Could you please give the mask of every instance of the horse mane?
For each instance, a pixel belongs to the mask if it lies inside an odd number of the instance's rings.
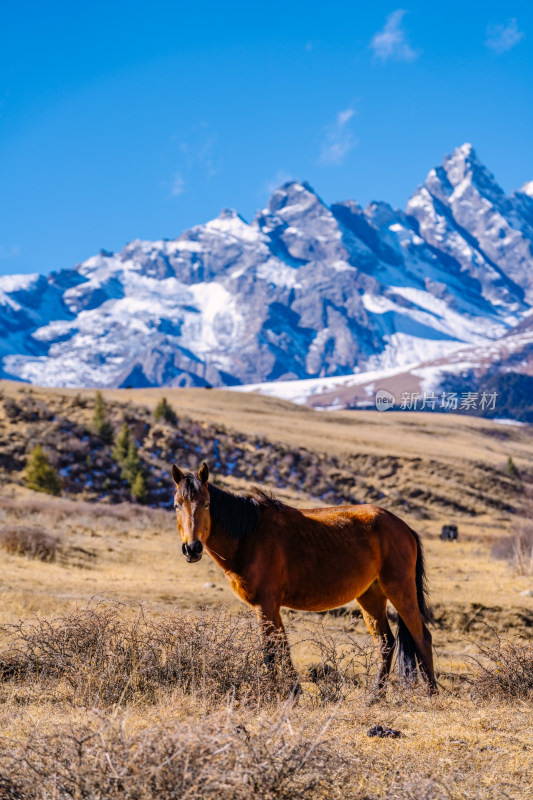
[[[262,512],[267,509],[281,510],[285,505],[270,493],[265,491],[258,487],[253,487],[250,491],[243,493],[235,493],[209,484],[211,517],[231,537],[239,541],[257,532],[261,520]]]

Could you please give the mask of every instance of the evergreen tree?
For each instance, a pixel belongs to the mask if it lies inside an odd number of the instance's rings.
[[[159,421],[162,419],[170,424],[175,425],[177,421],[177,416],[174,410],[165,397],[163,397],[156,407],[154,414],[155,420]]]
[[[507,472],[511,477],[516,478],[520,478],[520,474],[518,470],[511,457],[508,457],[507,464]]]
[[[48,458],[40,444],[31,451],[26,467],[25,474],[25,482],[28,488],[39,491],[58,496],[61,492],[61,487],[57,472],[51,465]]]
[[[123,466],[128,454],[128,450],[131,443],[132,442],[130,430],[127,424],[124,422],[116,438],[114,446],[112,450],[112,457],[119,465]]]
[[[132,497],[139,502],[144,502],[147,496],[146,476],[143,470],[137,447],[127,424],[125,422],[122,426],[113,446],[112,453],[114,460],[121,466],[121,477],[130,487]]]
[[[122,478],[132,487],[135,479],[140,470],[141,466],[140,459],[138,453],[138,449],[133,440],[132,439],[129,443],[127,454],[122,463]]]
[[[106,443],[112,443],[114,436],[114,432],[113,427],[107,417],[106,408],[101,392],[97,391],[95,396],[95,400],[93,418],[93,427],[96,434],[98,436]]]
[[[139,469],[132,484],[131,489],[131,493],[132,497],[140,503],[144,503],[146,499],[147,495],[147,490],[146,481],[143,470]]]

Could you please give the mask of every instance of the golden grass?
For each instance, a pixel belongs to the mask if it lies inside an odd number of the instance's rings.
[[[162,397],[166,397],[176,412],[204,422],[219,423],[252,436],[265,433],[270,439],[299,447],[306,447],[319,452],[326,446],[331,453],[347,456],[357,453],[403,456],[417,458],[429,454],[436,459],[478,461],[496,465],[505,462],[510,455],[518,468],[529,468],[533,433],[528,428],[514,427],[475,417],[445,413],[429,414],[418,412],[337,411],[324,412],[253,393],[243,393],[217,389],[174,389],[169,387],[162,389],[102,390],[104,400],[142,405],[153,411]],[[93,389],[52,389],[31,387],[36,396],[95,398]],[[28,391],[27,385],[1,380],[1,389],[9,396]]]
[[[176,686],[135,697],[123,708],[98,701],[74,703],[62,683],[16,685],[4,682],[0,707],[0,738],[19,759],[31,737],[33,751],[23,757],[37,760],[44,771],[43,786],[48,787],[59,760],[68,756],[69,735],[80,736],[87,726],[106,742],[107,754],[125,774],[124,780],[138,783],[139,800],[155,797],[138,778],[143,769],[159,770],[161,741],[182,767],[187,749],[199,747],[205,764],[187,796],[213,798],[238,797],[220,789],[244,774],[259,782],[252,764],[262,764],[261,770],[292,769],[295,753],[318,749],[318,759],[282,785],[264,780],[271,797],[297,796],[299,781],[308,788],[306,797],[385,798],[526,798],[530,789],[532,716],[530,701],[476,697],[464,679],[475,667],[467,659],[479,653],[476,640],[486,647],[495,641],[494,632],[482,623],[485,618],[505,637],[529,631],[520,628],[520,615],[533,612],[533,600],[521,594],[529,583],[506,563],[490,558],[490,540],[472,531],[457,543],[443,542],[430,533],[424,536],[432,593],[439,621],[434,637],[441,695],[430,701],[420,690],[406,691],[393,680],[386,701],[370,707],[366,705],[368,671],[375,667],[368,655],[369,639],[361,621],[338,615],[285,614],[296,664],[304,679],[304,694],[295,708],[270,700],[262,709],[231,698],[211,700]],[[189,566],[180,555],[172,514],[125,506],[107,510],[55,498],[47,499],[19,489],[0,511],[3,522],[51,528],[61,541],[61,553],[53,564],[0,551],[1,623],[14,623],[35,616],[53,618],[107,598],[107,609],[117,600],[130,601],[134,610],[141,601],[151,619],[162,620],[165,614],[228,604],[237,614],[242,607],[233,597],[219,569],[207,559]],[[333,640],[341,657],[351,639],[361,680],[342,684],[343,699],[324,682],[317,685],[306,679],[309,668],[324,659]],[[83,776],[85,796],[94,797],[94,784],[101,780],[102,744],[93,744],[97,751],[87,750]],[[403,732],[399,740],[368,738],[366,731],[378,723]],[[280,729],[290,744],[271,754],[264,742],[275,742]],[[9,775],[20,774],[23,787],[28,766],[10,764]],[[226,746],[233,752],[231,763],[212,754]],[[107,797],[123,796],[108,776]],[[160,778],[159,797],[165,796],[165,776]],[[244,726],[250,741],[235,733]],[[60,734],[54,745],[46,736]],[[326,780],[316,782],[316,769]],[[281,728],[269,729],[273,718]],[[26,797],[47,797],[27,791]]]
[[[304,680],[304,692],[296,707],[270,697],[258,706],[229,695],[208,700],[177,685],[107,703],[97,699],[73,704],[60,680],[39,683],[4,681],[0,702],[0,796],[29,798],[62,797],[125,797],[143,799],[173,797],[169,787],[188,776],[181,795],[190,798],[288,797],[420,800],[471,800],[532,797],[532,700],[481,695],[472,689],[475,669],[471,656],[490,662],[476,646],[495,647],[496,631],[504,642],[533,634],[533,603],[531,577],[490,556],[495,539],[514,530],[515,519],[510,513],[439,514],[434,511],[428,520],[405,518],[423,537],[437,622],[433,633],[441,694],[431,701],[418,689],[408,691],[392,681],[385,701],[366,706],[368,672],[375,668],[368,656],[369,639],[361,620],[333,614],[323,616],[285,613],[296,665]],[[0,525],[38,527],[60,538],[56,561],[47,563],[0,549],[0,624],[14,624],[37,617],[48,620],[102,601],[106,609],[118,600],[142,607],[155,624],[169,614],[227,606],[234,615],[242,610],[217,567],[207,558],[191,566],[182,559],[172,514],[133,506],[106,507],[42,497],[13,485],[1,487]],[[467,480],[472,463],[483,463],[504,469],[509,454],[520,470],[527,470],[531,439],[528,431],[462,417],[360,412],[326,414],[255,396],[203,390],[150,390],[130,392],[104,392],[104,397],[153,407],[164,394],[179,413],[255,435],[323,452],[324,446],[342,457],[390,455],[406,461],[405,478],[439,484],[439,468],[453,467]],[[345,670],[349,641],[358,657],[359,680],[344,681],[340,702],[337,687],[309,681],[309,671],[334,642]],[[88,729],[97,734],[83,752],[79,787],[54,794],[53,781],[71,751],[72,739]],[[365,733],[377,723],[402,731],[400,739],[370,738]],[[442,542],[438,537],[443,522],[459,525],[459,542]],[[431,459],[433,475],[416,472],[414,458]],[[42,768],[41,780],[28,779],[28,759]],[[289,490],[283,497],[298,506],[310,500]],[[1,777],[8,774],[15,782],[11,790]],[[7,394],[22,389],[3,382]],[[196,773],[185,765],[193,753]],[[230,478],[224,482],[238,489],[242,484]],[[303,754],[311,753],[298,770]]]

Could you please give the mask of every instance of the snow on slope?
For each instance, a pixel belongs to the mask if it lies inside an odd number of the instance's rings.
[[[261,383],[232,387],[233,391],[258,393],[321,409],[337,409],[349,407],[375,407],[376,391],[383,389],[393,394],[396,400],[395,407],[400,408],[402,394],[418,393],[422,399],[425,393],[439,393],[448,378],[474,375],[481,376],[512,371],[533,376],[533,313],[529,315],[506,336],[494,341],[468,347],[462,347],[445,356],[422,360],[382,369],[370,370],[355,374],[338,377]],[[475,385],[467,388],[475,392]]]
[[[300,397],[352,381],[370,370],[375,375],[450,358],[466,346],[480,347],[500,340],[528,313],[533,297],[533,201],[531,183],[507,198],[469,145],[461,146],[430,174],[408,203],[407,214],[378,201],[363,209],[352,200],[327,206],[307,183],[289,182],[274,192],[267,206],[248,224],[236,211],[225,209],[217,218],[186,231],[175,240],[133,241],[119,253],[102,252],[71,269],[44,276],[13,276],[0,279],[0,375],[46,385],[78,386],[225,385],[276,383],[277,389]],[[305,381],[299,389],[292,381]]]

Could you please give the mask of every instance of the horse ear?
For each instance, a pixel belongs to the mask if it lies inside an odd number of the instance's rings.
[[[174,464],[173,463],[172,470],[172,476],[174,481],[177,486],[183,478],[183,474],[179,468]]]
[[[209,471],[208,466],[205,461],[203,462],[198,472],[198,477],[204,484],[207,483],[209,475]]]

